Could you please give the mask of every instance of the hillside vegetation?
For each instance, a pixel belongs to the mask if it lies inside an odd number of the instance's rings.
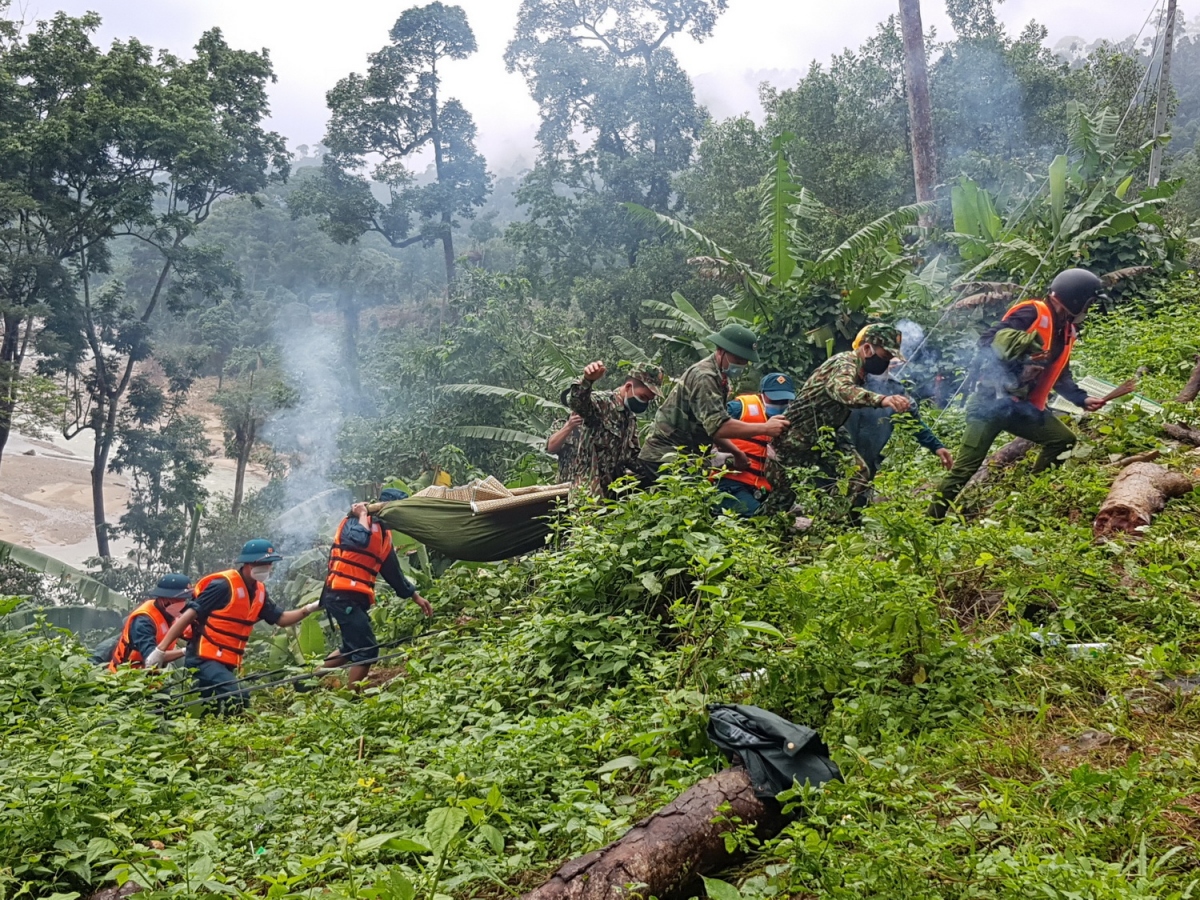
[[[1082,423],[1085,438],[1065,468],[1031,477],[1025,462],[975,493],[971,519],[937,528],[919,516],[934,462],[898,435],[862,529],[819,528],[794,541],[753,522],[709,515],[712,487],[694,471],[676,471],[658,491],[572,512],[555,547],[512,563],[451,570],[438,582],[439,619],[378,672],[365,696],[281,687],[257,693],[251,717],[231,719],[155,715],[141,674],[99,675],[69,636],[47,630],[1,634],[0,890],[4,896],[79,896],[107,882],[132,879],[161,897],[213,892],[237,896],[403,898],[511,896],[562,861],[613,840],[635,821],[722,764],[703,736],[706,703],[733,700],[765,706],[820,730],[847,778],[815,795],[796,794],[797,820],[727,880],[745,897],[1160,898],[1192,896],[1200,857],[1200,695],[1195,663],[1200,636],[1200,495],[1174,501],[1137,542],[1093,543],[1089,523],[1114,474],[1110,459],[1160,446],[1168,466],[1190,472],[1198,455],[1165,447],[1154,419],[1125,407]],[[1146,364],[1148,394],[1162,400],[1183,384],[1190,352],[1177,338],[1200,332],[1196,308],[1171,304],[1093,322],[1080,346],[1080,368],[1113,379]],[[390,638],[414,632],[409,613],[391,610]],[[958,413],[931,416],[940,431],[952,432]],[[1076,656],[1068,644],[1106,644]],[[167,675],[164,693],[186,687]]]

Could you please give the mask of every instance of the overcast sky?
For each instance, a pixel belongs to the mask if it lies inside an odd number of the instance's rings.
[[[271,89],[272,127],[286,136],[292,146],[320,141],[326,119],[324,93],[348,72],[365,70],[366,56],[386,43],[388,30],[402,10],[422,2],[366,0],[127,0],[19,0],[27,19],[46,18],[61,9],[75,16],[91,9],[103,17],[100,42],[135,36],[149,44],[186,55],[202,31],[218,25],[234,48],[268,49],[279,81]],[[698,97],[718,118],[745,112],[758,116],[757,87],[763,80],[784,88],[795,83],[814,58],[823,62],[846,46],[856,47],[897,7],[895,0],[842,0],[833,3],[799,0],[730,0],[728,11],[719,19],[713,37],[702,44],[678,37],[673,47],[695,82]],[[445,78],[452,95],[462,100],[478,122],[481,148],[494,169],[508,168],[519,156],[531,162],[538,114],[521,77],[505,72],[502,53],[511,36],[520,0],[459,0],[476,34],[480,51],[468,60],[449,64]],[[1033,17],[1048,27],[1050,45],[1067,36],[1121,39],[1138,32],[1156,0],[1006,0],[997,12],[1013,34]],[[935,26],[940,37],[951,36],[943,5],[926,0],[923,11],[925,27]]]

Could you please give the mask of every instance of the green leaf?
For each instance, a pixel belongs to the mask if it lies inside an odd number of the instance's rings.
[[[545,436],[534,435],[508,428],[477,425],[459,426],[453,430],[464,437],[520,444],[526,445],[535,449],[544,449],[546,442]]]
[[[72,589],[83,599],[103,608],[124,611],[130,610],[134,605],[129,598],[86,574],[52,557],[35,550],[5,541],[0,541],[0,562],[10,560],[37,573],[55,578]]]
[[[782,640],[785,636],[777,627],[765,622],[759,621],[743,621],[739,625],[749,631],[765,634]]]
[[[621,770],[636,769],[641,765],[641,760],[636,756],[626,755],[609,761],[598,768],[594,770],[594,774],[601,774],[609,772]]]
[[[479,826],[478,831],[485,839],[495,854],[501,854],[504,850],[504,838],[500,831],[495,827],[489,824],[485,823]]]
[[[319,616],[307,616],[300,624],[298,638],[301,650],[307,657],[324,657],[326,653],[326,642]]]
[[[382,846],[386,849],[400,853],[412,853],[427,854],[431,852],[431,848],[426,845],[407,838],[399,838],[392,836]]]
[[[702,876],[706,893],[710,900],[742,900],[742,894],[735,886],[721,880]]]
[[[431,811],[426,819],[425,830],[427,841],[434,854],[443,855],[466,821],[466,811],[456,807],[443,807]]]
[[[1068,160],[1065,155],[1057,155],[1048,168],[1048,180],[1050,191],[1051,209],[1053,225],[1056,231],[1062,223],[1065,207],[1067,187],[1067,172]]]

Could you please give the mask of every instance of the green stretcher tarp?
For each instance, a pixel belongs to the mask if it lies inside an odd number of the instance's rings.
[[[494,562],[542,549],[551,531],[550,520],[558,500],[552,497],[505,508],[476,512],[471,502],[419,496],[384,504],[374,514],[390,528],[414,539],[449,558],[471,562]]]

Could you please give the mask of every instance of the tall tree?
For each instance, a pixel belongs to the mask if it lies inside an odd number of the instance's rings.
[[[522,0],[515,35],[504,56],[509,70],[522,73],[540,110],[539,157],[519,196],[529,210],[529,222],[511,232],[525,250],[527,261],[547,265],[557,277],[570,277],[604,264],[634,264],[639,246],[651,233],[624,215],[616,204],[631,201],[663,213],[678,211],[683,201],[672,189],[672,176],[688,166],[705,117],[694,99],[692,85],[666,42],[679,33],[704,41],[728,0],[585,0]]]
[[[203,35],[190,62],[164,53],[159,64],[159,105],[152,110],[158,127],[151,145],[167,176],[153,185],[159,197],[155,219],[147,226],[131,227],[126,234],[137,242],[133,270],[124,281],[113,279],[97,287],[94,280],[108,271],[107,259],[97,260],[93,248],[81,247],[74,263],[80,286],[72,304],[64,304],[47,317],[39,345],[46,355],[45,366],[64,373],[73,387],[76,414],[66,427],[67,435],[90,429],[94,438],[92,481],[93,509],[99,557],[111,557],[102,482],[117,435],[120,410],[139,365],[153,354],[152,326],[156,313],[174,313],[237,287],[236,273],[222,260],[220,252],[190,241],[220,199],[261,190],[271,178],[287,175],[288,159],[282,137],[261,127],[268,110],[266,84],[274,77],[267,54],[230,49],[217,29]]]
[[[899,6],[901,30],[904,47],[904,62],[905,88],[909,113],[909,132],[917,202],[932,201],[937,175],[927,62],[921,18],[920,0],[900,0]]]
[[[154,179],[161,172],[162,87],[151,49],[136,41],[116,42],[104,53],[90,40],[101,21],[92,13],[77,19],[60,14],[21,33],[12,22],[0,19],[0,455],[6,444],[22,394],[24,363],[46,316],[74,303],[74,282],[65,262],[86,254],[92,270],[108,265],[108,241],[121,229],[149,224],[155,192]]]
[[[377,232],[397,249],[417,243],[442,245],[448,288],[455,279],[454,231],[460,218],[472,218],[489,193],[492,181],[484,159],[475,147],[476,129],[472,116],[457,99],[442,97],[442,68],[447,61],[464,59],[477,50],[475,38],[462,8],[437,2],[403,11],[390,32],[390,44],[369,57],[367,75],[351,74],[326,94],[331,115],[321,176],[293,195],[292,206],[298,213],[317,214],[330,234],[340,242],[354,241],[367,232]],[[427,149],[433,154],[434,181],[422,185],[408,166],[414,156]],[[387,186],[388,201],[377,200],[367,176],[369,156],[379,161],[369,169],[372,179]]]
[[[230,514],[236,520],[239,516],[243,502],[245,475],[252,452],[260,440],[262,427],[273,412],[293,406],[299,398],[295,389],[288,385],[279,366],[278,353],[272,348],[240,347],[226,369],[233,376],[230,383],[215,395],[214,401],[221,409],[226,456],[235,460],[235,481]]]

